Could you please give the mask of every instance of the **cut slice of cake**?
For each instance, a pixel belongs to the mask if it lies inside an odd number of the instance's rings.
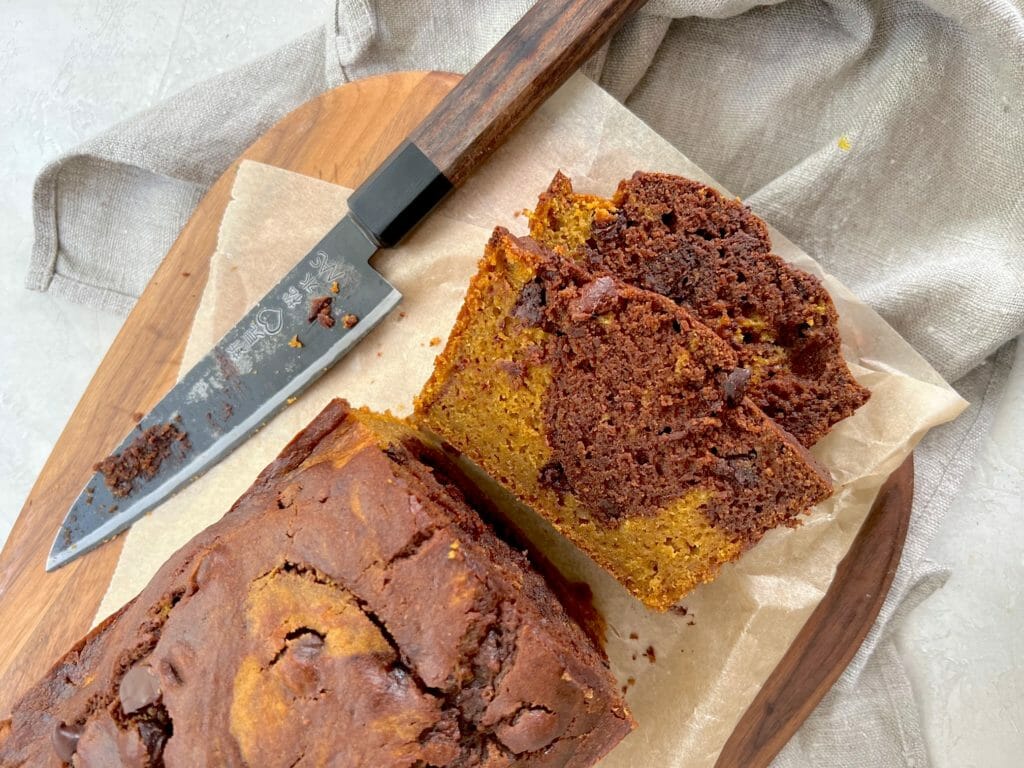
[[[1,765],[150,766],[318,766],[402,768],[417,766],[592,766],[633,726],[603,656],[573,622],[523,556],[498,539],[465,500],[418,459],[416,435],[388,418],[353,410],[336,400],[288,446],[225,517],[174,554],[137,598],[83,639],[15,706],[11,720],[0,724]]]
[[[818,279],[773,255],[767,227],[745,205],[697,182],[673,175],[641,172],[620,183],[612,200],[574,193],[570,180],[559,172],[531,215],[531,237],[583,263],[590,272],[614,275],[627,283],[662,294],[695,313],[702,321],[729,344],[752,375],[746,392],[761,409],[808,448],[824,436],[834,424],[852,413],[869,398],[869,391],[854,380],[842,355],[836,310],[830,297]]]
[[[781,430],[743,393],[748,376],[730,347],[683,309],[662,296],[627,285],[607,275],[594,278],[568,259],[499,228],[490,240],[449,340],[416,404],[416,421],[463,453],[539,513],[650,607],[665,610],[776,526],[787,523],[830,494],[830,480],[793,438]]]

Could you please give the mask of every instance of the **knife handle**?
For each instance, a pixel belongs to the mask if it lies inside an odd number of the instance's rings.
[[[380,246],[396,244],[435,205],[467,176],[508,137],[509,133],[551,95],[645,0],[539,0],[520,20],[449,93],[398,148],[349,198],[349,212],[367,235]]]
[[[459,186],[474,168],[501,144],[511,131],[528,116],[599,48],[629,14],[644,4],[644,0],[539,0],[415,129],[410,138],[454,186]]]

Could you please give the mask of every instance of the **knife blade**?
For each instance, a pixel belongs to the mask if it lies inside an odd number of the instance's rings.
[[[378,248],[396,245],[434,206],[459,184],[645,0],[539,0],[437,106],[401,145],[350,195],[347,215],[164,396],[96,471],[66,515],[55,536],[45,569],[59,568],[116,535],[176,491],[205,472],[263,425],[343,356],[399,303],[402,296],[368,263]]]
[[[97,472],[71,508],[56,537],[45,567],[50,571],[118,533],[173,492],[202,473],[270,419],[352,347],[400,302],[401,294],[368,265],[377,248],[347,216],[219,341],[139,423],[137,429],[125,438],[114,454],[124,456],[134,442],[152,455],[167,447],[166,457],[147,456],[158,464],[152,478],[141,474],[121,480],[131,491],[122,495],[107,485],[103,472]],[[310,305],[318,298],[330,296],[335,327],[327,328],[316,319],[309,321]],[[165,446],[146,444],[147,432],[166,426],[185,439],[173,439]],[[344,315],[358,319],[351,328],[345,328]],[[338,293],[330,291],[336,281]]]

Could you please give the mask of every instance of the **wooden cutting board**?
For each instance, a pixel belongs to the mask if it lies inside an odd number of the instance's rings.
[[[51,574],[44,573],[44,562],[62,517],[92,473],[92,463],[111,452],[136,423],[133,414],[147,412],[174,383],[194,315],[204,289],[222,215],[228,201],[239,161],[246,158],[355,188],[459,80],[457,75],[441,73],[397,73],[351,83],[320,96],[288,115],[257,141],[220,177],[200,204],[125,323],[69,421],[33,489],[0,556],[0,624],[4,629],[0,658],[0,719],[7,717],[15,700],[88,630],[123,545],[118,538]],[[909,519],[914,484],[911,458],[889,478],[829,591],[745,715],[723,751],[719,766],[766,766],[845,668],[872,624],[896,571]]]

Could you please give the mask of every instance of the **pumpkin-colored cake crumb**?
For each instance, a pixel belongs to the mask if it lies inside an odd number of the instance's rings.
[[[734,559],[772,527],[787,523],[831,493],[827,475],[743,393],[747,377],[730,348],[689,313],[663,297],[625,284],[609,276],[594,278],[568,259],[499,228],[490,240],[447,345],[417,403],[416,420],[470,458],[548,520],[648,606],[665,611],[699,583],[713,579],[721,564]]]

